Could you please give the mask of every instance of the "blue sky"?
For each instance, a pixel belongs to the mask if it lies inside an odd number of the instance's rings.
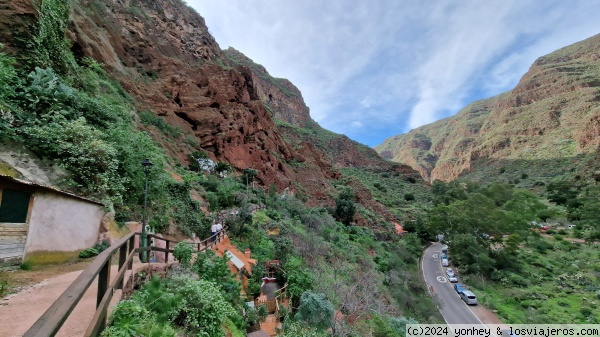
[[[287,78],[300,89],[313,119],[323,127],[370,146],[378,145],[385,139],[431,122],[453,115],[472,101],[493,96],[513,88],[535,59],[560,48],[600,33],[600,1],[590,0],[353,0],[186,0],[206,21],[209,30],[223,49],[231,46],[265,67],[272,76]]]

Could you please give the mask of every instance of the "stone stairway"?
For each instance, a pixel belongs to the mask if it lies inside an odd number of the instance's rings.
[[[281,324],[278,320],[275,314],[271,314],[269,315],[268,315],[264,322],[260,323],[261,330],[263,330],[269,334],[269,336],[275,336],[276,334],[277,329],[281,329]]]

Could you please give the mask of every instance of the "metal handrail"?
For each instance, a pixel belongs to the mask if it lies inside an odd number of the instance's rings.
[[[168,262],[169,254],[174,252],[169,247],[171,243],[179,243],[151,234],[147,236],[160,240],[166,241],[166,248],[152,247],[134,248],[135,237],[142,234],[138,232],[129,234],[99,254],[92,262],[61,295],[32,326],[23,337],[55,336],[94,280],[98,275],[98,285],[96,311],[86,331],[84,336],[97,336],[105,329],[107,320],[107,309],[115,290],[123,288],[125,271],[132,269],[133,258],[137,253],[145,251],[159,251],[165,253],[165,262]],[[201,252],[221,241],[226,236],[225,229],[196,244],[198,248],[195,252]],[[111,258],[119,249],[119,270],[116,278],[110,283],[110,274]]]

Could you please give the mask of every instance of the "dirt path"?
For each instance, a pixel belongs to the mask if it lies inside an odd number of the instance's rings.
[[[33,324],[79,275],[82,269],[47,279],[34,285],[28,286],[18,293],[10,295],[0,301],[0,337],[18,337],[23,335]],[[95,311],[97,286],[98,282],[94,281],[56,336],[82,336]],[[111,277],[115,277],[118,271],[116,265],[111,267]],[[134,269],[144,266],[141,264],[134,264]],[[115,298],[120,297],[115,294]]]

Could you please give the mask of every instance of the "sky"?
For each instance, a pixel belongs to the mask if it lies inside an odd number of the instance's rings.
[[[204,18],[209,29],[222,49],[233,47],[267,69],[271,76],[288,79],[299,88],[314,120],[323,127],[369,146],[381,144],[385,139],[452,115],[473,101],[494,96],[512,89],[537,58],[558,49],[600,33],[600,0],[300,0],[186,0]]]

